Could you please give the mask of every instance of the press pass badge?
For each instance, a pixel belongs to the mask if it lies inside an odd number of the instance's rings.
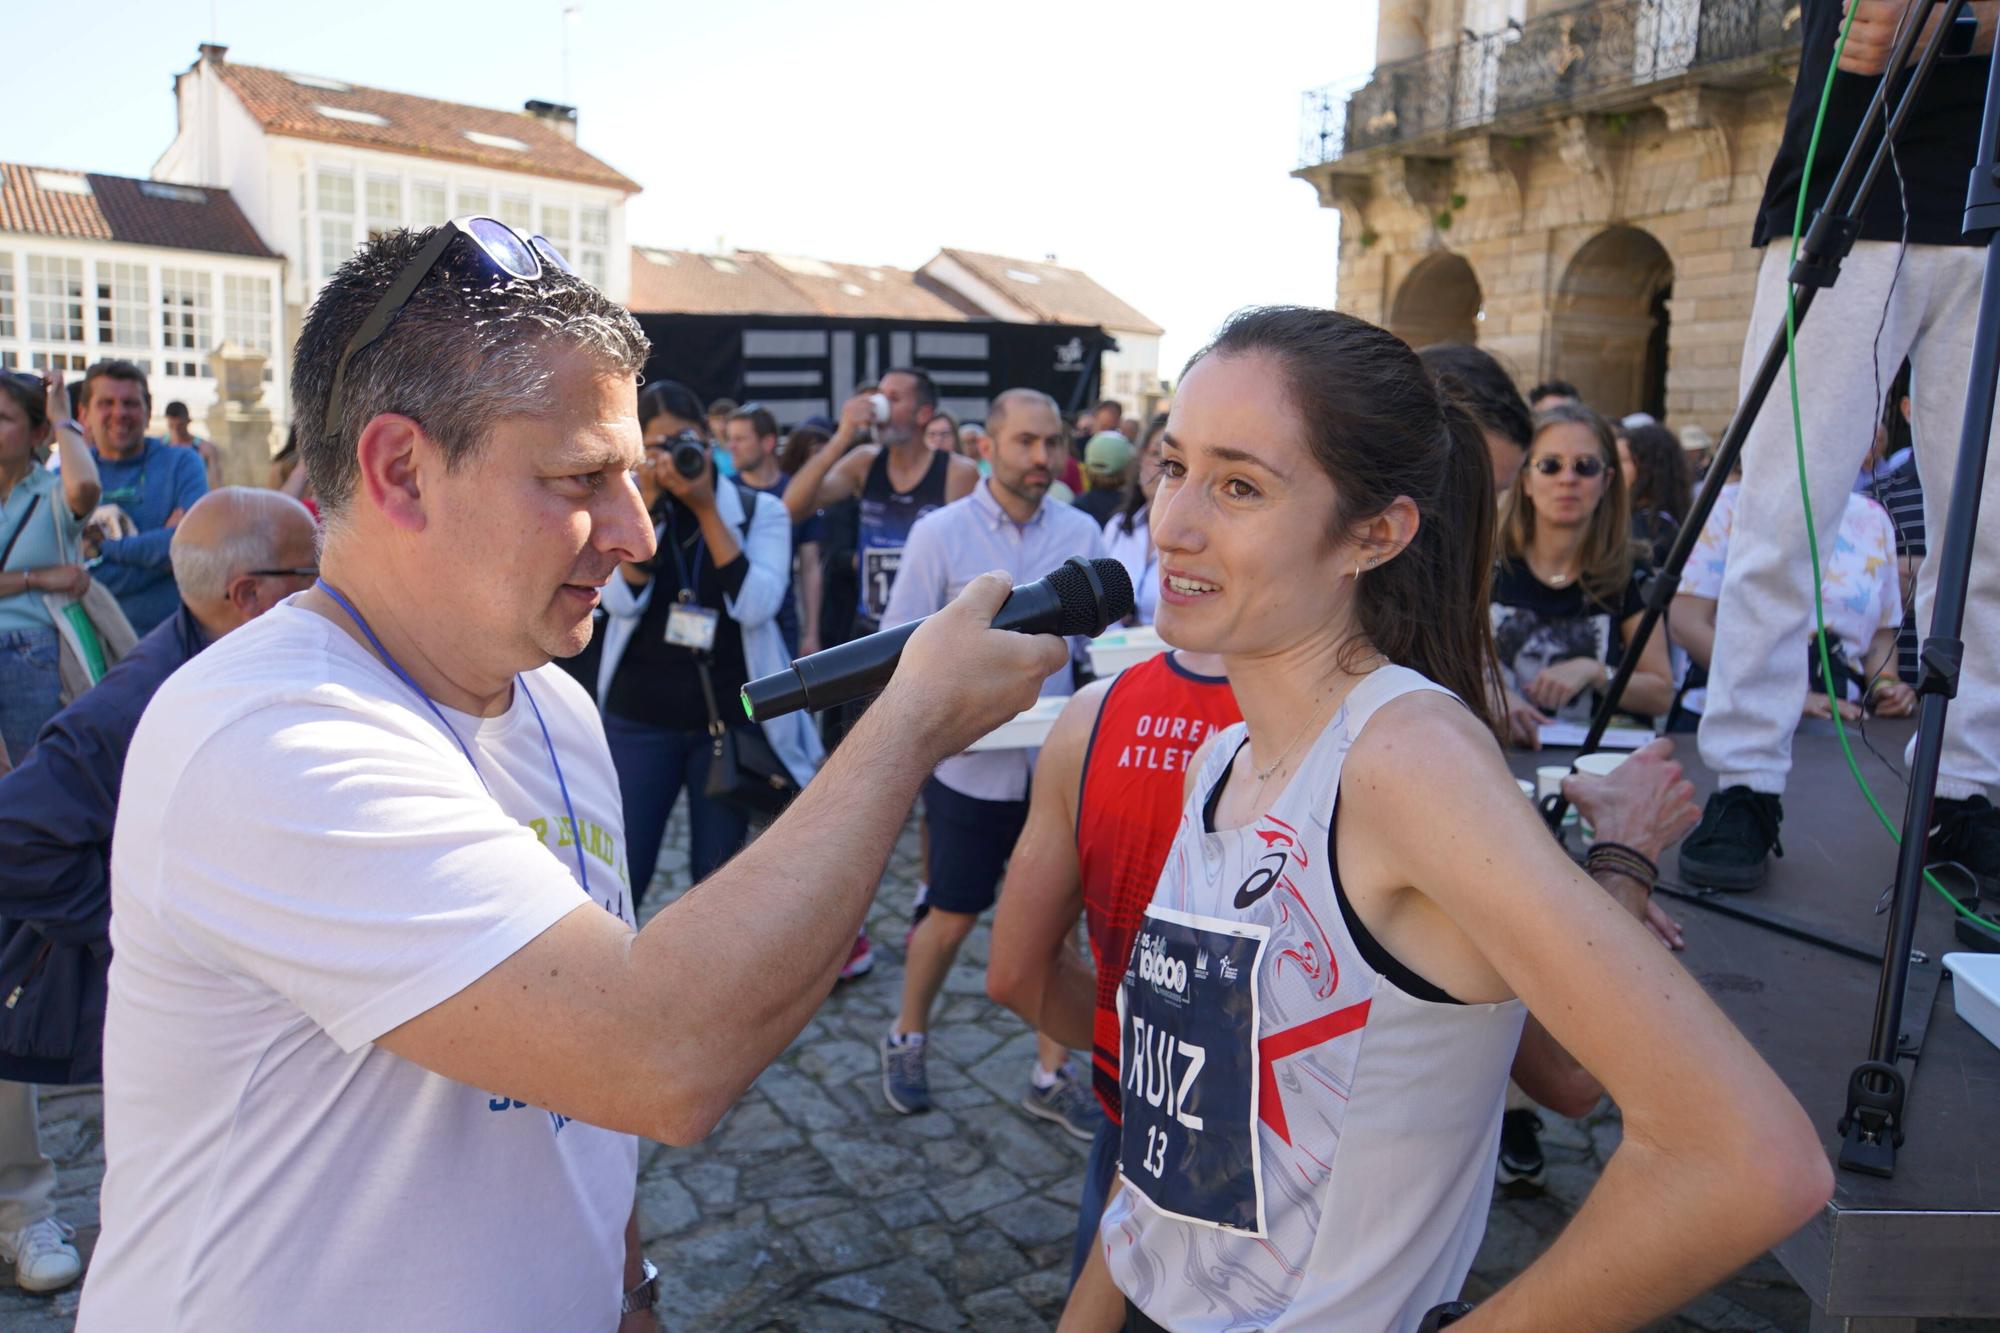
[[[686,647],[701,652],[712,651],[716,639],[719,616],[718,611],[685,602],[678,602],[669,609],[665,637],[667,643]]]

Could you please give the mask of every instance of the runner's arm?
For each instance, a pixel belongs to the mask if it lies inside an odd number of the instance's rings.
[[[1624,1138],[1574,1220],[1543,1256],[1458,1325],[1466,1330],[1631,1328],[1676,1308],[1798,1228],[1824,1205],[1832,1176],[1818,1136],[1797,1102],[1686,972],[1564,855],[1517,791],[1490,736],[1470,713],[1440,696],[1416,695],[1387,704],[1349,753],[1342,783],[1342,870],[1357,904],[1399,929],[1390,945],[1421,974],[1472,1002],[1518,994],[1556,1040],[1601,1080],[1624,1114]]]
[[[856,463],[855,459],[873,460],[874,448],[854,449],[862,430],[873,420],[872,409],[865,394],[845,403],[835,434],[804,461],[785,490],[784,503],[794,523],[803,523],[818,510],[851,497],[859,491],[869,462]]]
[[[636,934],[598,906],[584,903],[473,983],[377,1039],[386,1050],[474,1088],[504,1088],[525,1102],[599,1125],[682,1145],[700,1140],[820,1007],[843,963],[919,787],[936,763],[1029,705],[1064,655],[1060,639],[985,629],[1009,590],[1006,577],[987,575],[913,637],[887,690],[783,816],[717,873],[665,909]]]
[[[1026,824],[1010,858],[991,933],[987,979],[988,997],[1014,1011],[1033,1027],[1071,1049],[1089,1050],[1094,1038],[1096,972],[1074,946],[1075,926],[1084,909],[1077,843],[1079,789],[1089,740],[1111,682],[1102,680],[1083,689],[1065,706],[1037,756]]]

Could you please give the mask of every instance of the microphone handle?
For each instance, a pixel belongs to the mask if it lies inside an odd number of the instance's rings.
[[[878,632],[794,661],[791,665],[803,689],[807,708],[815,712],[881,692],[892,677],[908,639],[924,621],[919,620]],[[1015,587],[994,617],[992,628],[1027,632],[1051,632],[1061,622],[1061,601],[1044,580]]]

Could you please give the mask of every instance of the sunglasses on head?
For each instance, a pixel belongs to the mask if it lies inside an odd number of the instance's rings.
[[[344,348],[335,370],[328,400],[327,430],[337,433],[342,425],[342,398],[346,369],[353,358],[383,335],[455,242],[464,237],[493,267],[510,278],[533,281],[553,270],[569,275],[574,270],[550,241],[540,235],[525,236],[498,220],[483,215],[454,218],[437,228],[431,240],[402,268]]]
[[[1545,476],[1553,477],[1561,474],[1566,467],[1581,479],[1594,478],[1605,471],[1605,464],[1602,459],[1595,456],[1583,456],[1568,460],[1552,455],[1545,455],[1533,460],[1530,465],[1536,471]]]

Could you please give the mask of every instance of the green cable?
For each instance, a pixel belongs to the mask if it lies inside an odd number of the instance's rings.
[[[1812,570],[1815,618],[1818,629],[1817,645],[1823,681],[1834,682],[1824,616],[1822,571],[1811,499],[1796,372],[1796,287],[1786,279],[1786,367],[1798,475]],[[1857,8],[1851,5],[1843,22],[1815,116],[1803,165],[1790,246],[1789,265],[1796,266],[1810,180],[1838,69]],[[1880,824],[1900,846],[1901,830],[1888,816],[1866,779],[1852,748],[1837,699],[1830,699],[1830,713],[1848,769]],[[1926,869],[1923,873],[1926,882],[1947,901],[1958,914],[1993,935],[2000,936],[2000,929],[1966,907]]]

